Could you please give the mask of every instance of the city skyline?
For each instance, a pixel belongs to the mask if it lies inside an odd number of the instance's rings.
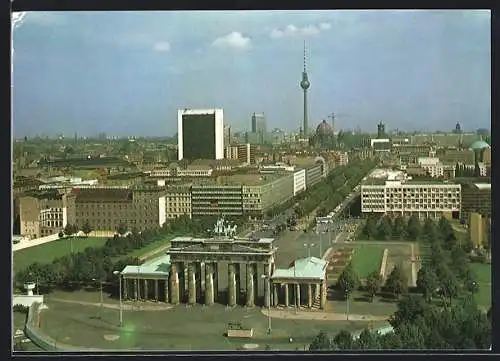
[[[272,11],[235,12],[100,12],[28,13],[16,27],[13,37],[15,52],[14,65],[13,120],[15,137],[56,133],[90,135],[102,132],[119,135],[172,135],[176,132],[178,108],[225,108],[225,122],[237,129],[250,129],[251,113],[262,110],[266,115],[269,129],[298,130],[302,122],[302,92],[299,86],[304,39],[308,45],[308,75],[314,85],[309,93],[309,127],[314,128],[332,112],[339,114],[335,124],[339,128],[373,130],[380,119],[391,129],[412,130],[451,130],[458,121],[464,130],[491,127],[490,11]]]

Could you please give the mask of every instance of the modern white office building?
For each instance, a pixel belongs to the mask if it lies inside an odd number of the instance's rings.
[[[367,177],[361,186],[361,209],[363,213],[381,213],[393,216],[403,216],[408,217],[414,215],[420,218],[438,218],[442,216],[453,218],[458,218],[460,213],[461,203],[461,185],[452,183],[433,181],[417,182],[407,178],[403,172],[395,172],[387,171],[385,177],[381,171],[377,169],[376,177]]]
[[[213,159],[219,160],[224,158],[224,132],[223,109],[180,109],[178,112],[178,160]]]

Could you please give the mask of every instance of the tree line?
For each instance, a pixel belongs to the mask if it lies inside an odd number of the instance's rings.
[[[401,268],[395,267],[386,280],[385,288],[396,296],[405,295],[398,301],[397,310],[391,317],[389,321],[394,331],[383,335],[364,329],[357,339],[346,331],[342,331],[332,338],[322,332],[316,336],[310,346],[310,350],[333,350],[366,349],[378,350],[389,349],[488,349],[491,344],[491,306],[487,314],[475,303],[473,295],[479,291],[477,278],[470,265],[471,244],[467,241],[462,242],[458,240],[448,219],[441,218],[438,223],[430,219],[426,219],[421,229],[421,238],[423,245],[429,247],[429,254],[424,258],[422,266],[418,273],[416,292],[408,294],[407,278]],[[349,264],[344,270],[338,280],[338,287],[346,293],[347,297],[359,284],[359,280]],[[373,297],[380,289],[380,276],[374,272],[367,280],[365,290]]]
[[[167,222],[159,229],[140,231],[133,229],[129,232],[122,226],[114,237],[109,237],[103,247],[87,247],[81,252],[72,253],[55,259],[50,263],[45,264],[37,262],[33,263],[26,268],[15,273],[14,278],[15,285],[22,288],[24,283],[38,280],[39,288],[43,293],[47,293],[56,288],[63,289],[76,289],[91,284],[95,284],[94,279],[104,283],[109,286],[111,292],[117,291],[117,278],[112,272],[120,271],[127,265],[140,265],[139,259],[128,256],[131,252],[142,248],[162,238],[174,237],[179,235],[206,236],[208,230],[213,228],[217,217],[208,217],[191,219],[185,215],[174,220]],[[75,233],[75,226],[66,226],[64,233],[70,236]],[[74,242],[85,242],[85,239],[75,239]]]
[[[370,159],[366,160],[355,159],[344,166],[335,167],[332,172],[328,175],[326,181],[319,186],[313,189],[307,196],[303,196],[295,207],[295,212],[299,218],[312,212],[318,207],[317,216],[325,216],[346,198],[366,175],[376,164],[375,160]]]
[[[403,216],[392,217],[385,215],[381,217],[371,214],[367,217],[365,225],[362,231],[362,235],[368,239],[379,240],[398,240],[407,239],[411,241],[417,241],[422,233],[422,225],[418,217],[413,215],[406,220]]]

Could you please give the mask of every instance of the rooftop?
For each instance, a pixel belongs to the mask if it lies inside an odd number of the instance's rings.
[[[226,186],[237,186],[246,185],[250,186],[263,185],[273,181],[283,176],[282,174],[265,174],[248,173],[244,174],[235,174],[229,175],[219,176],[214,179],[197,179],[193,180],[194,185],[201,185]]]
[[[139,266],[131,265],[127,265],[121,272],[122,275],[148,275],[168,276],[170,269],[170,256],[166,254],[159,257],[146,262]]]
[[[315,257],[307,257],[309,258],[298,259],[292,264],[290,268],[286,269],[276,269],[271,277],[272,279],[281,278],[291,278],[318,279],[322,280],[325,279],[326,269],[328,262]]]
[[[73,188],[71,193],[76,195],[76,200],[79,201],[90,202],[94,201],[96,202],[109,200],[108,201],[116,200],[117,201],[131,201],[133,196],[131,191],[129,189],[109,188]]]
[[[491,190],[491,183],[475,183],[474,186],[480,190]]]

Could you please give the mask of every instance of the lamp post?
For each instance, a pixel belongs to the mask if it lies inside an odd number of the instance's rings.
[[[122,280],[121,273],[118,271],[114,271],[113,274],[118,276],[119,280],[119,326],[122,327],[123,325],[123,317],[122,298]]]
[[[101,280],[98,280],[94,278],[92,280],[96,282],[99,282],[100,286],[100,305],[98,317],[100,319],[102,314],[103,304],[103,285]]]
[[[268,300],[268,331],[267,329],[268,334],[270,334],[272,329],[271,324],[271,299],[270,274],[270,270],[268,275],[261,275],[262,279],[267,279]]]
[[[310,257],[311,255],[311,247],[313,247],[316,245],[313,243],[304,243],[304,247],[307,248],[307,257]]]
[[[345,293],[346,297],[346,320],[349,321],[349,292],[346,291]]]

